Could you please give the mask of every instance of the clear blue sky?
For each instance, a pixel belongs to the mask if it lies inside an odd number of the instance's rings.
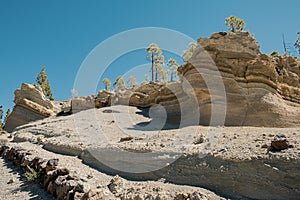
[[[54,96],[58,100],[68,99],[71,95],[70,91],[73,87],[74,79],[81,64],[90,51],[102,41],[115,34],[129,29],[141,27],[160,27],[169,28],[183,33],[195,39],[202,37],[208,37],[211,33],[226,30],[224,22],[225,18],[231,15],[235,15],[245,20],[247,24],[246,29],[255,34],[263,53],[269,53],[273,50],[283,51],[282,42],[282,35],[284,31],[287,42],[294,42],[300,29],[300,19],[299,15],[300,1],[296,0],[284,1],[264,1],[258,0],[240,1],[227,0],[211,1],[189,0],[185,1],[177,0],[144,1],[140,0],[96,0],[46,0],[0,0],[0,64],[1,68],[0,87],[0,105],[3,105],[5,110],[13,107],[13,91],[20,86],[22,82],[33,83],[42,66],[47,66],[47,72]],[[109,76],[113,78],[117,76],[119,72],[116,68]],[[124,65],[119,68],[129,67],[125,57],[123,55]],[[144,54],[140,52],[135,55],[145,59]],[[132,59],[129,54],[128,60]]]

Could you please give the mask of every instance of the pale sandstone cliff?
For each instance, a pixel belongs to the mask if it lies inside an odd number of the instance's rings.
[[[14,101],[15,105],[14,108],[5,125],[5,130],[12,131],[16,127],[27,123],[33,121],[56,115],[57,113],[61,111],[60,107],[57,102],[51,101],[46,98],[42,91],[40,87],[36,85],[27,84],[23,83],[21,87],[15,91],[15,97]]]
[[[222,125],[222,121],[212,122],[212,105],[215,105],[214,114],[216,116],[226,114],[224,124],[231,126],[245,125],[254,126],[283,127],[296,126],[300,126],[300,113],[299,62],[296,58],[287,56],[279,57],[272,57],[268,55],[260,53],[258,44],[254,38],[247,32],[235,33],[229,33],[221,32],[213,34],[210,38],[200,38],[198,41],[198,46],[193,53],[193,57],[185,64],[178,69],[181,77],[180,82],[170,83],[164,86],[152,84],[140,87],[137,91],[146,95],[132,95],[130,105],[145,107],[155,104],[163,105],[167,112],[170,120],[177,123],[181,115],[181,120],[188,117],[199,106],[200,117],[199,123],[206,125]],[[196,97],[198,106],[191,108],[195,101],[190,100]],[[216,84],[220,79],[224,87],[223,88]],[[187,82],[188,87],[184,87],[184,82]]]

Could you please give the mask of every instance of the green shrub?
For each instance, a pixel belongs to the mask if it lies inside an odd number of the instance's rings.
[[[29,170],[25,172],[25,176],[29,182],[38,183],[40,182],[40,173],[36,171],[32,168],[27,165],[27,168]]]

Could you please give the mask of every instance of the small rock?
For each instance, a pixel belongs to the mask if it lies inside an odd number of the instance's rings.
[[[199,144],[203,143],[205,140],[204,136],[201,134],[202,135],[198,135],[195,139],[193,143],[194,144],[196,145]]]
[[[274,134],[270,134],[267,136],[271,137],[274,137]]]
[[[10,179],[7,183],[7,184],[11,184],[14,183],[14,179]]]
[[[83,193],[75,192],[74,196],[74,200],[82,200],[82,198],[84,194]]]
[[[289,148],[289,144],[287,139],[286,136],[282,134],[279,134],[274,137],[274,138],[271,142],[271,150],[276,150],[278,151],[283,150]]]
[[[46,169],[46,173],[49,173],[47,172],[52,171],[56,169],[56,167],[58,164],[59,159],[51,159],[47,161],[45,171]]]
[[[123,186],[123,181],[118,175],[112,178],[114,179],[111,179],[110,184],[108,186],[109,190],[114,194],[116,194],[121,193]]]
[[[173,199],[178,200],[188,200],[190,195],[189,194],[181,193],[180,194],[176,194],[175,198]]]
[[[52,159],[48,160],[48,161],[46,165],[49,166],[58,166],[58,163],[59,159]]]
[[[86,193],[90,190],[90,186],[88,184],[83,182],[79,182],[75,189],[77,192],[82,193]]]
[[[164,183],[166,182],[166,179],[165,178],[161,178],[156,181]]]
[[[260,147],[263,148],[268,148],[268,145],[266,144],[264,144]]]
[[[88,174],[87,178],[90,179],[94,178],[93,177],[93,175],[92,174]]]
[[[120,141],[119,142],[129,141],[135,139],[131,136],[127,136],[127,137],[120,138]]]
[[[84,178],[81,178],[81,181],[84,182],[88,182],[88,180]]]
[[[86,193],[82,196],[81,200],[103,200],[105,199],[104,194],[105,193],[101,190],[97,189],[93,190],[88,190],[90,191]]]

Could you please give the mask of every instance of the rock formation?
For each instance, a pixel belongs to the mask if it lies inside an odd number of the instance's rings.
[[[180,81],[165,84],[151,83],[138,87],[116,91],[101,91],[97,96],[77,97],[70,100],[71,107],[47,100],[37,86],[25,84],[15,92],[15,101],[16,105],[13,112],[9,118],[5,129],[11,131],[17,126],[42,118],[54,115],[62,110],[66,112],[63,107],[70,109],[72,113],[96,107],[97,108],[118,104],[148,108],[154,105],[160,105],[166,110],[168,122],[184,125],[192,124],[213,125],[287,127],[300,125],[300,90],[299,86],[300,66],[299,61],[296,57],[284,56],[274,57],[260,53],[258,43],[248,32],[232,33],[221,32],[212,34],[210,38],[198,38],[198,45],[189,61],[178,69]],[[161,108],[155,116],[161,117]]]
[[[197,107],[199,112],[200,124],[209,125],[218,125],[241,126],[239,125],[252,126],[285,127],[300,125],[300,90],[299,86],[300,66],[299,62],[296,57],[284,56],[274,57],[260,53],[258,43],[248,32],[234,33],[221,32],[212,34],[210,38],[200,38],[198,41],[198,47],[194,50],[192,58],[185,64],[178,69],[181,78],[180,82],[170,83],[164,86],[151,84],[139,87],[136,91],[144,95],[139,95],[133,94],[130,100],[130,105],[145,107],[157,104],[163,105],[168,114],[168,118],[176,122],[181,118],[189,120],[192,112],[196,112]],[[212,121],[214,117],[223,115],[225,114],[227,118]]]
[[[207,111],[211,110],[211,99],[208,88],[200,83],[206,83],[201,73],[201,77],[198,71],[204,68],[209,70],[213,70],[210,65],[205,63],[205,55],[204,50],[210,55],[220,73],[225,87],[227,108],[225,125],[275,126],[279,127],[288,126],[300,126],[300,107],[299,68],[300,64],[296,58],[286,56],[282,57],[276,58],[260,53],[259,46],[254,38],[246,31],[241,33],[215,33],[209,38],[200,38],[198,41],[198,47],[189,63],[179,69],[180,73],[187,79],[194,89],[201,107],[206,102]],[[208,117],[211,115],[204,110],[204,116]]]
[[[98,94],[96,98],[95,99],[95,107],[98,108],[109,106],[111,106],[111,97],[115,95],[114,91],[102,90],[98,93]]]
[[[58,102],[51,101],[46,98],[42,91],[40,87],[36,85],[27,84],[23,83],[21,87],[15,91],[15,97],[14,101],[15,105],[14,108],[5,125],[5,130],[11,132],[15,127],[26,124],[26,123],[37,120],[47,117],[56,115],[56,113],[60,112],[60,107]]]
[[[71,100],[71,109],[72,113],[75,113],[80,111],[89,109],[94,108],[95,108],[95,97],[93,96],[87,96],[85,97],[76,97],[72,99]]]

